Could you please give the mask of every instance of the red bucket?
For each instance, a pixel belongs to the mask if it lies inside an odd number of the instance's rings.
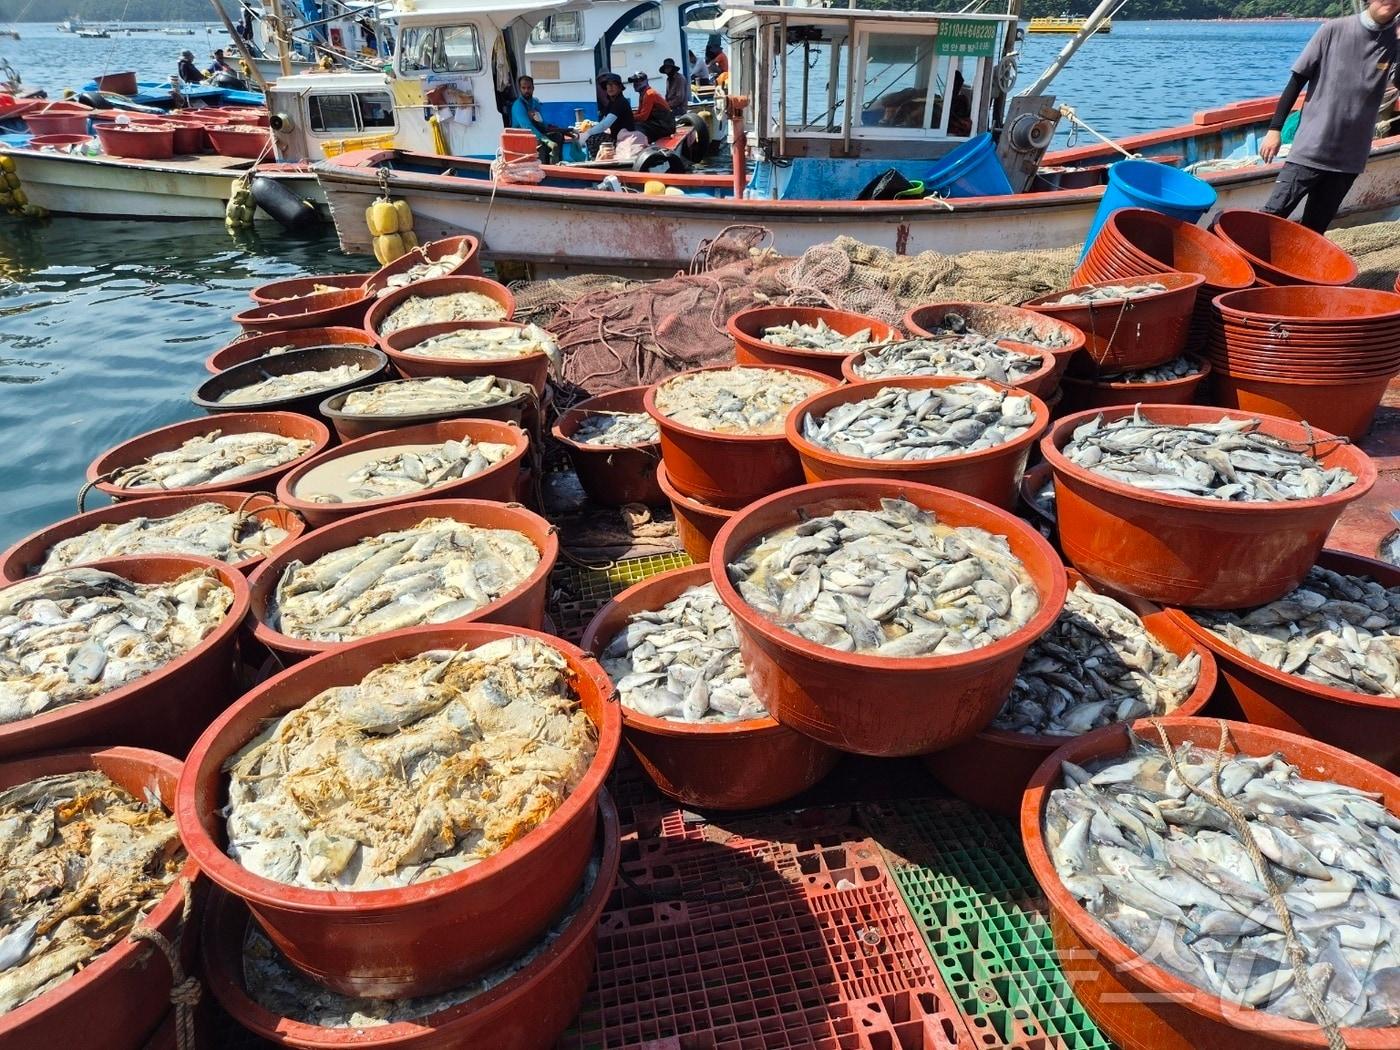
[[[1200,274],[1176,273],[1127,278],[1108,283],[1123,286],[1137,286],[1160,282],[1166,290],[1131,298],[1078,305],[1055,305],[1066,294],[1092,292],[1101,285],[1086,285],[1040,297],[1023,304],[1025,309],[1064,321],[1085,333],[1087,355],[1101,368],[1109,370],[1139,370],[1165,363],[1181,355],[1189,335],[1198,289],[1204,281]]]
[[[1349,285],[1358,275],[1358,266],[1349,254],[1321,234],[1288,219],[1259,211],[1228,208],[1216,215],[1209,230],[1241,253],[1252,264],[1260,285]]]

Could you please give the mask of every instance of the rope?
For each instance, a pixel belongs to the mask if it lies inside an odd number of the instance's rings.
[[[1066,105],[1060,105],[1059,110],[1060,114],[1078,128],[1082,128],[1098,139],[1118,152],[1128,159],[1140,159],[1142,155],[1129,152],[1116,142],[1098,131],[1081,118],[1073,107]]]
[[[134,940],[153,944],[165,957],[171,972],[172,980],[170,1000],[175,1010],[177,1046],[180,1050],[195,1050],[196,1046],[193,1011],[202,998],[202,986],[197,978],[185,974],[180,958],[179,948],[192,911],[192,882],[183,876],[179,881],[182,889],[183,899],[182,909],[174,944],[154,927],[142,923],[133,928],[129,936]]]
[[[1241,810],[1221,795],[1219,778],[1229,737],[1228,725],[1223,719],[1218,721],[1220,732],[1211,779],[1214,790],[1208,791],[1188,779],[1182,771],[1164,726],[1155,718],[1150,723],[1157,731],[1172,771],[1191,792],[1226,813],[1239,833],[1239,838],[1259,873],[1283,932],[1286,950],[1293,967],[1296,981],[1325,1036],[1329,1050],[1348,1050],[1337,1025],[1308,974],[1306,954],[1298,941],[1288,906],[1267,862],[1254,839],[1247,818]]]

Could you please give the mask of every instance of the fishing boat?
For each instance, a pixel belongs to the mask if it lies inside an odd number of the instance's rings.
[[[110,38],[110,34],[105,28],[82,28],[74,31],[75,35],[80,38],[89,39],[106,39]]]
[[[1027,31],[1034,34],[1078,34],[1084,27],[1088,19],[1064,15],[1056,17],[1038,17],[1030,20]],[[1110,33],[1112,28],[1112,18],[1105,18],[1099,22],[1095,30],[1097,34],[1105,35]]]
[[[1265,203],[1279,168],[1257,158],[1275,100],[1255,99],[1196,115],[1193,124],[1045,154],[1063,113],[1045,87],[1065,56],[1023,94],[1013,96],[1016,14],[909,12],[739,2],[725,4],[735,78],[727,103],[731,119],[746,126],[731,133],[733,171],[726,174],[650,173],[669,189],[665,197],[635,193],[647,179],[620,178],[622,192],[598,187],[597,172],[551,165],[538,185],[493,181],[490,164],[455,148],[445,157],[424,149],[363,148],[315,165],[344,250],[368,251],[365,205],[384,189],[409,202],[420,238],[472,233],[481,237],[488,257],[523,260],[547,272],[615,268],[656,275],[685,266],[704,242],[733,222],[768,228],[779,253],[793,255],[840,232],[900,253],[1057,248],[1082,242],[1102,197],[1107,166],[1127,152],[1196,172],[1216,189],[1221,208],[1255,208]],[[1343,222],[1392,217],[1400,203],[1400,137],[1377,139],[1370,163],[1343,203]],[[946,189],[943,198],[862,200],[860,191],[890,172],[911,184]],[[974,175],[987,176],[986,189],[978,192]]]
[[[85,25],[81,17],[75,14],[61,21],[56,27],[59,32],[75,33]]]

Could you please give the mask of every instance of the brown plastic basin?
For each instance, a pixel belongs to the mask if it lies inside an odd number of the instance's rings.
[[[353,391],[332,394],[319,404],[318,414],[329,420],[340,440],[346,442],[375,433],[453,419],[488,419],[529,428],[538,414],[538,400],[532,387],[528,383],[498,378],[499,382],[514,392],[514,396],[499,403],[470,409],[456,408],[402,415],[381,415],[349,414],[343,411],[343,405]],[[389,380],[364,390],[393,386],[413,380]]]
[[[1283,217],[1246,209],[1226,209],[1216,214],[1209,231],[1228,243],[1249,260],[1261,284],[1274,285],[1348,285],[1357,278],[1358,266],[1350,255],[1321,234]]]
[[[358,289],[365,285],[369,275],[362,273],[345,273],[284,278],[262,284],[248,291],[248,295],[255,305],[263,305],[301,298],[316,293],[317,286],[334,289]]]
[[[1194,224],[1146,209],[1130,208],[1114,211],[1106,221],[1100,235],[1090,249],[1091,256],[1100,248],[1118,247],[1122,256],[1135,261],[1142,267],[1117,276],[1128,276],[1144,273],[1181,272],[1201,274],[1207,283],[1218,288],[1243,289],[1255,284],[1255,274],[1248,260],[1235,248]]]
[[[428,357],[406,353],[407,349],[434,337],[456,331],[501,328],[524,328],[525,324],[508,321],[468,321],[464,322],[445,322],[402,329],[387,336],[378,337],[378,344],[390,358],[397,370],[405,377],[423,377],[442,376],[469,378],[490,375],[530,383],[543,398],[549,370],[549,357],[543,352],[505,358],[464,360]]]
[[[1264,414],[1311,424],[1314,428],[1359,441],[1366,436],[1395,371],[1391,368],[1380,375],[1330,380],[1275,377],[1261,378],[1236,373],[1233,369],[1217,369],[1213,376],[1213,400],[1220,405],[1252,414]]]
[[[511,292],[503,284],[478,276],[453,276],[420,281],[392,291],[374,299],[364,319],[366,330],[379,337],[381,324],[396,307],[410,298],[417,297],[428,298],[466,292],[477,292],[500,303],[504,312],[503,320],[511,320],[515,310],[515,301]]]
[[[1016,352],[1041,359],[1041,367],[1023,378],[1012,381],[1009,385],[1047,401],[1053,398],[1057,392],[1059,377],[1068,367],[1071,355],[1063,351],[1056,353],[1026,344],[1019,344],[1003,340],[1000,344]],[[861,375],[858,370],[864,362],[866,356],[863,352],[844,359],[841,366],[843,379],[850,384],[877,381],[881,378]],[[949,377],[971,382],[977,377]],[[901,376],[890,376],[889,379],[906,378]]]
[[[644,413],[644,399],[649,387],[637,386],[621,389],[579,402],[558,419],[551,431],[554,439],[564,446],[580,482],[590,499],[603,506],[619,506],[631,503],[661,505],[666,500],[657,480],[657,466],[661,458],[660,441],[638,446],[608,446],[576,442],[572,437],[587,417],[597,412]]]
[[[823,778],[839,760],[839,752],[778,723],[772,716],[727,723],[691,724],[652,717],[622,705],[623,738],[643,769],[662,793],[684,804],[704,809],[743,810],[772,806],[796,796]],[[587,626],[580,646],[598,657],[636,613],[657,610],[689,589],[712,581],[710,565],[702,564],[657,574],[621,592],[596,614]]]
[[[620,744],[621,716],[612,685],[594,659],[563,640],[515,627],[475,624],[464,627],[431,627],[373,638],[302,662],[259,685],[229,707],[195,744],[186,762],[177,793],[176,812],[182,838],[192,857],[215,883],[246,902],[255,920],[292,964],[314,980],[342,994],[389,998],[434,994],[462,984],[468,978],[520,953],[560,915],[582,880],[595,843],[599,796]],[[463,871],[407,887],[356,892],[316,890],[279,883],[253,874],[225,853],[224,823],[219,814],[227,799],[226,761],[264,729],[265,722],[300,707],[326,689],[358,683],[375,668],[432,650],[477,647],[498,639],[524,636],[552,646],[564,656],[582,708],[598,730],[597,749],[580,783],[549,818],[495,855]]]
[[[927,754],[967,739],[986,726],[1006,699],[1026,648],[1051,625],[1064,604],[1066,573],[1056,553],[1034,528],[1009,513],[980,500],[928,486],[881,479],[860,479],[818,483],[774,494],[736,513],[715,538],[710,561],[717,591],[734,616],[744,663],[755,692],[779,722],[839,750],[882,757]],[[772,623],[744,601],[728,578],[727,568],[753,542],[778,529],[837,510],[877,508],[882,498],[902,498],[935,513],[943,524],[975,526],[1006,537],[1034,583],[1040,599],[1039,610],[1025,626],[990,646],[955,655],[899,659],[863,653],[847,653],[814,644]]]
[[[683,548],[693,561],[703,562],[708,560],[713,542],[722,527],[735,514],[735,510],[717,507],[681,493],[670,480],[664,461],[656,466],[657,485],[672,507],[678,536]]]
[[[1014,510],[1018,485],[1032,447],[1049,424],[1049,410],[1041,399],[1030,396],[1036,420],[1026,432],[1003,444],[977,451],[921,460],[881,460],[848,456],[811,442],[803,436],[802,427],[808,417],[823,417],[838,406],[871,398],[888,388],[913,389],[941,388],[969,383],[1011,393],[1013,388],[989,381],[938,377],[899,377],[845,385],[810,396],[790,413],[785,424],[786,439],[798,453],[806,480],[813,482],[869,477],[919,483],[947,489],[981,499],[1007,510]]]
[[[1067,375],[1061,383],[1065,392],[1066,412],[1075,412],[1093,408],[1143,404],[1188,404],[1194,401],[1198,390],[1211,372],[1211,363],[1193,355],[1188,355],[1189,360],[1200,370],[1194,374],[1158,382],[1136,383],[1089,378]]]
[[[870,328],[870,343],[877,344],[902,339],[902,333],[896,328],[872,317],[837,309],[793,306],[768,306],[743,310],[729,318],[727,329],[735,344],[735,361],[741,365],[764,364],[805,369],[841,380],[840,365],[845,355],[775,345],[762,340],[762,333],[769,328],[794,323],[812,326],[823,320],[829,328],[843,335],[851,335]]]
[[[204,380],[191,396],[191,402],[212,414],[249,411],[288,411],[315,417],[322,401],[329,395],[371,385],[393,375],[386,355],[375,347],[345,344],[302,347],[279,355],[261,357],[232,366]],[[311,391],[232,405],[227,404],[220,399],[233,391],[258,384],[267,378],[305,371],[324,371],[349,365],[362,371],[353,378]]]
[[[482,277],[480,261],[480,240],[473,235],[461,235],[439,239],[420,246],[405,253],[368,276],[364,284],[376,292],[388,287],[388,278],[410,271],[414,266],[429,262],[436,262],[461,250],[464,260],[444,276],[449,277],[463,276]]]
[[[1221,294],[1213,302],[1225,321],[1271,329],[1280,321],[1284,327],[1302,329],[1322,329],[1324,334],[1329,331],[1368,330],[1391,326],[1400,321],[1400,295],[1393,292],[1361,288],[1341,287],[1284,286],[1253,288]]]
[[[356,325],[361,324],[370,305],[370,292],[362,286],[310,294],[288,300],[258,305],[234,315],[232,319],[251,335],[269,331]]]
[[[1062,346],[1044,347],[1007,338],[993,339],[1000,345],[1026,353],[1043,352],[1052,355],[1054,368],[1046,375],[1036,374],[1011,385],[1023,387],[1044,398],[1052,396],[1060,379],[1073,358],[1086,344],[1086,334],[1074,324],[1019,307],[980,303],[958,302],[941,302],[915,306],[904,316],[903,329],[913,337],[932,337],[942,316],[949,312],[956,312],[964,316],[974,330],[986,334],[1009,329],[1019,329],[1029,326],[1037,338],[1043,341],[1062,337],[1068,341]],[[851,373],[842,369],[849,380]]]
[[[264,355],[271,349],[287,346],[297,349],[309,347],[339,345],[376,346],[376,341],[360,328],[336,326],[335,327],[302,329],[269,332],[239,339],[224,346],[209,356],[205,362],[206,371],[216,374],[229,368]]]

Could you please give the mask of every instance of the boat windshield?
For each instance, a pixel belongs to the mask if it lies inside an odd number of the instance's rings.
[[[475,25],[468,24],[457,26],[412,26],[404,28],[400,50],[400,71],[407,73],[478,73],[483,69],[480,35]]]

